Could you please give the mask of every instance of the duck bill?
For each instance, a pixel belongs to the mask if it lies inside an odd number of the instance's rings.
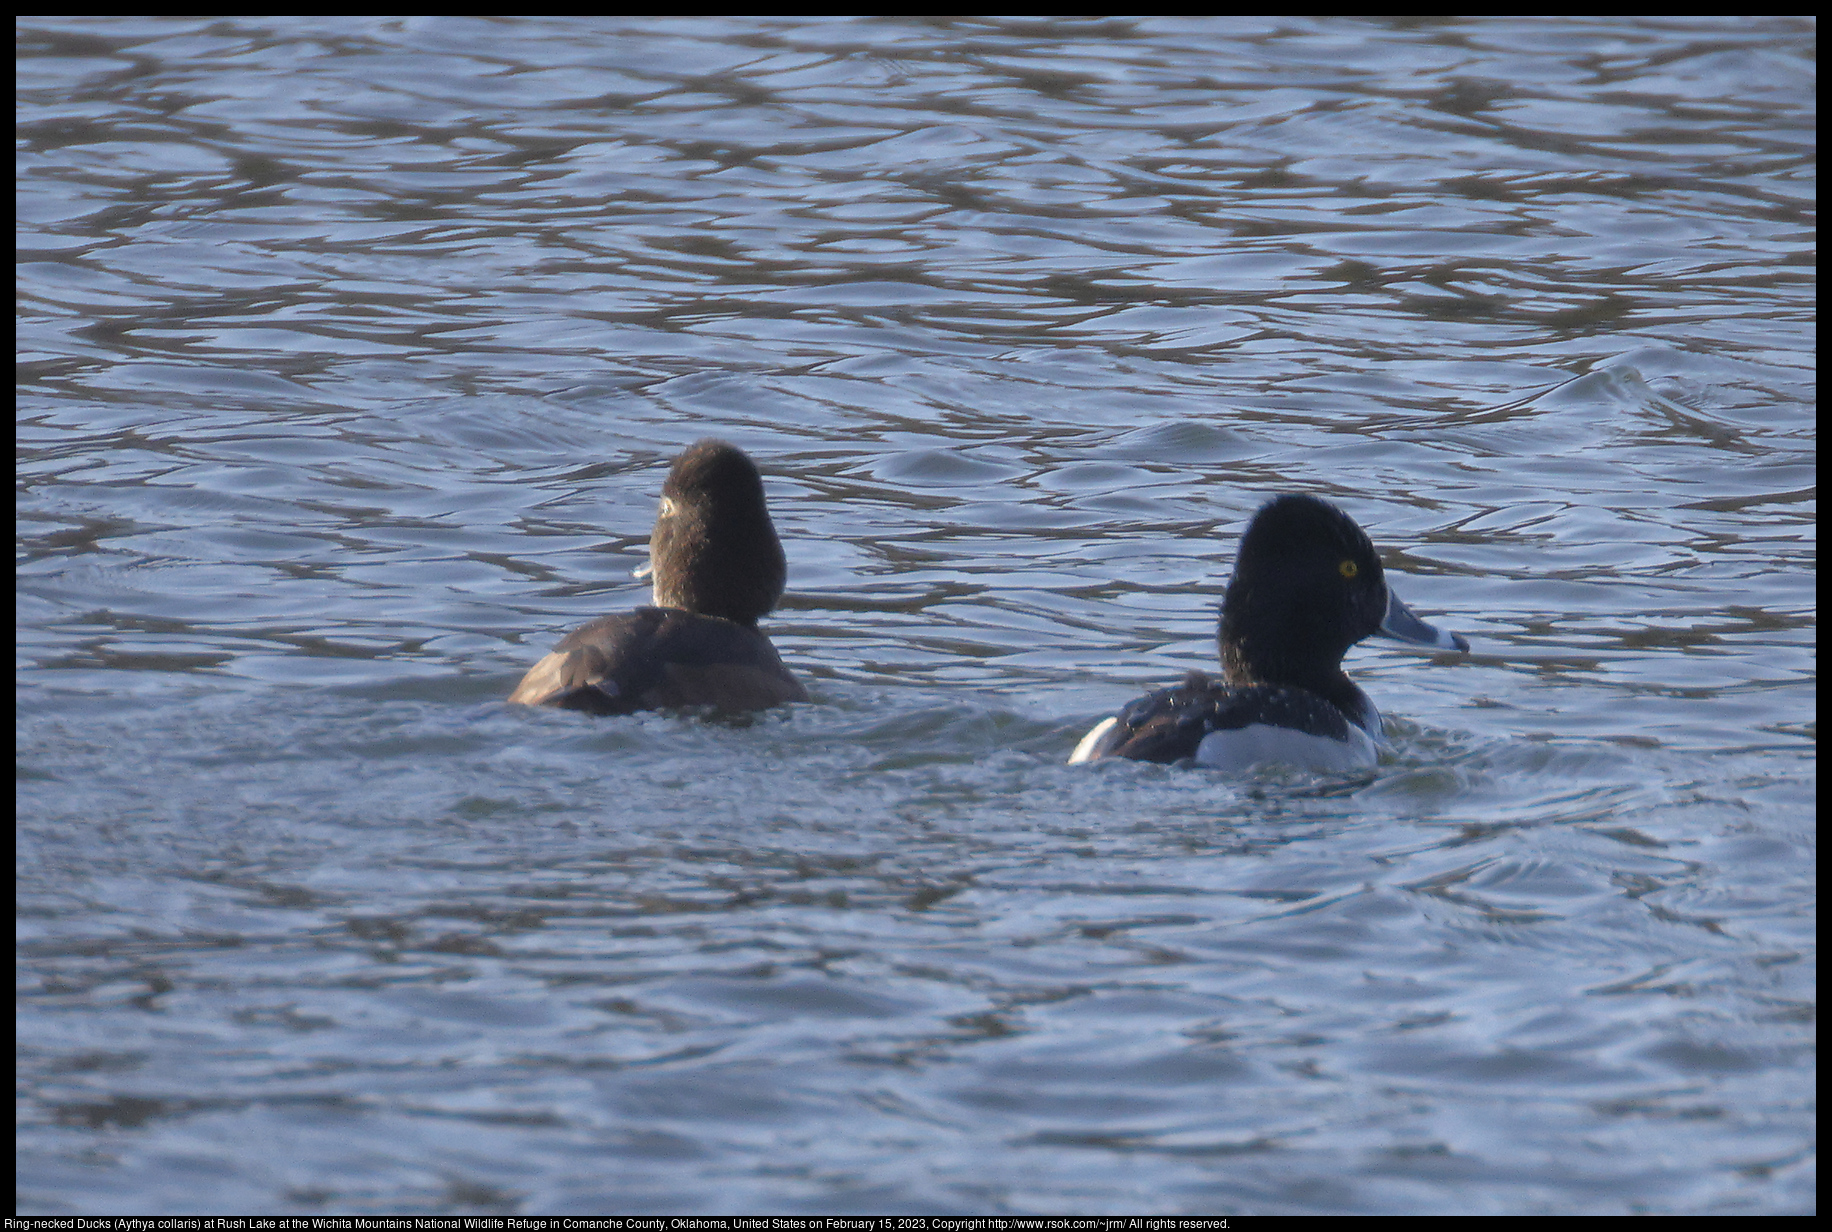
[[[631,576],[636,579],[651,582],[651,603],[658,607],[665,606],[661,601],[658,591],[653,582],[654,561],[652,556],[645,560],[633,570]]]
[[[1419,618],[1389,589],[1386,615],[1379,628],[1381,634],[1404,642],[1446,650],[1469,652],[1469,643],[1462,636],[1441,630]]]

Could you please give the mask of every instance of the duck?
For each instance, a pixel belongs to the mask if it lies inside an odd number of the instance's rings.
[[[1342,670],[1343,655],[1357,642],[1378,635],[1437,650],[1468,654],[1469,642],[1419,619],[1392,591],[1369,537],[1350,516],[1328,501],[1308,494],[1282,494],[1259,507],[1242,537],[1234,571],[1224,593],[1218,624],[1220,676],[1191,671],[1182,683],[1148,693],[1095,725],[1078,743],[1068,762],[1079,765],[1114,758],[1161,763],[1184,762],[1235,773],[1273,764],[1320,772],[1346,772],[1374,767],[1384,746],[1382,719],[1372,700]]]
[[[807,690],[785,666],[758,622],[780,602],[787,575],[787,559],[768,512],[761,473],[746,452],[723,440],[706,437],[676,456],[665,480],[650,541],[650,562],[636,574],[652,577],[652,604],[596,619],[568,633],[553,651],[531,667],[507,700],[514,704],[552,706],[605,716],[695,707],[736,714],[809,700]]]

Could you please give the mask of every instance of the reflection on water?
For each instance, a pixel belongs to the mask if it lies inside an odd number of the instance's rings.
[[[878,21],[26,19],[19,28],[19,1197],[24,1213],[269,1212],[1806,1211],[1812,1208],[1813,807],[1813,28],[1803,19]],[[1060,763],[1093,716],[1213,659],[1213,612],[1246,516],[1280,490],[1324,494],[1366,526],[1413,608],[1472,639],[1467,661],[1365,645],[1348,664],[1391,720],[1394,759],[1351,782]],[[512,712],[500,698],[567,627],[644,599],[634,578],[668,458],[712,433],[760,460],[792,576],[769,631],[816,701],[745,723]]]

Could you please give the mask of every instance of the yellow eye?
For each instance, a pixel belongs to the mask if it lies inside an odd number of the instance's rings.
[[[1359,567],[1353,559],[1344,559],[1339,562],[1338,571],[1344,579],[1353,579],[1359,574]]]
[[[677,508],[676,503],[670,498],[665,496],[661,498],[659,506],[659,517],[666,517],[671,516],[676,512]]]

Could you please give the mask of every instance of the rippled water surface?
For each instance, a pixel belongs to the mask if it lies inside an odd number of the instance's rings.
[[[1805,1213],[1814,1207],[1814,24],[1793,20],[866,22],[24,19],[19,26],[18,1199],[20,1212]],[[1368,643],[1348,663],[1391,720],[1394,755],[1356,780],[1063,762],[1082,730],[1130,696],[1212,662],[1214,608],[1246,516],[1273,492],[1324,494],[1364,523],[1411,606],[1474,644],[1467,659]],[[607,720],[503,705],[520,673],[581,619],[643,601],[638,564],[668,458],[710,434],[757,456],[791,563],[789,599],[766,626],[815,699],[745,724],[666,714]]]

